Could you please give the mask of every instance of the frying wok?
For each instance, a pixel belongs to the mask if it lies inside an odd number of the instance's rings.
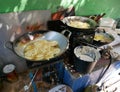
[[[58,58],[63,55],[68,48],[69,46],[69,38],[71,34],[71,32],[65,30],[61,33],[54,31],[46,31],[38,30],[40,31],[29,32],[22,35],[18,38],[13,41],[15,42],[6,42],[5,46],[9,49],[11,50],[17,55],[23,58],[28,61],[41,62],[57,60],[55,59]],[[60,53],[54,57],[49,59],[50,60],[33,60],[29,59],[24,56],[24,51],[25,47],[32,41],[33,43],[36,38],[38,39],[50,41],[57,41],[58,43],[58,45],[60,49]],[[63,35],[67,32],[68,32],[68,33],[67,37]],[[19,45],[21,42],[25,44],[23,45]]]
[[[102,46],[108,44],[109,44],[115,40],[115,37],[111,34],[108,32],[106,32],[103,28],[102,30],[98,29],[97,29],[95,33],[94,39],[93,40],[93,44],[97,46]]]
[[[95,21],[87,17],[75,16],[68,16],[70,17],[66,17],[61,21],[67,26],[65,27],[74,33],[75,32],[82,32],[88,34],[94,31],[98,25]],[[81,28],[83,27],[79,28],[81,27],[78,28],[70,25],[71,20],[73,23],[75,21],[88,24],[90,26],[87,28]]]

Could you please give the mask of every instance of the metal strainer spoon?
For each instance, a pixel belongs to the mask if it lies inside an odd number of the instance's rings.
[[[39,69],[37,69],[34,75],[29,83],[29,84],[24,86],[24,91],[27,92],[28,92],[30,87],[31,87],[31,83],[32,84],[37,73]]]

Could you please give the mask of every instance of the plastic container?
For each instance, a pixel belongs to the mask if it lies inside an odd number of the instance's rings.
[[[14,82],[18,80],[18,76],[15,70],[15,65],[11,64],[8,64],[3,67],[3,72],[6,76],[8,81],[10,82]]]

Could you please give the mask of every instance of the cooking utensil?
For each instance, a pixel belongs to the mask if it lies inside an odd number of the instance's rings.
[[[102,13],[102,14],[90,16],[88,17],[94,20],[98,23],[101,18],[106,15],[106,13]]]
[[[28,85],[25,85],[24,88],[25,92],[29,92],[28,91],[30,88],[37,74],[39,70],[40,69],[37,69],[31,80]]]
[[[61,20],[66,26],[66,28],[73,32],[78,32],[76,31],[81,32],[82,32],[87,34],[93,32],[94,30],[94,28],[95,30],[97,26],[98,26],[96,22],[95,21],[91,19],[86,17],[76,16],[68,16],[70,17],[66,17],[62,20]],[[82,25],[80,29],[80,26],[79,28],[75,27],[69,25],[71,21],[74,22],[75,21],[88,24],[90,26],[87,28],[82,28]]]
[[[100,46],[107,44],[108,44],[114,41],[115,39],[112,34],[111,34],[107,32],[103,29],[102,30],[96,29],[95,35],[93,40],[93,44],[97,44],[95,45]]]
[[[55,60],[62,56],[69,47],[69,38],[71,34],[71,32],[67,30],[62,31],[62,33],[57,32],[53,31],[48,31],[38,30],[40,31],[29,32],[24,34],[18,38],[14,40],[16,41],[12,42],[9,42],[11,41],[6,42],[5,46],[10,50],[12,51],[17,55],[29,61],[40,62],[46,62]],[[35,41],[36,37],[38,39],[44,40],[53,41],[59,42],[58,43],[60,49],[60,53],[54,57],[49,59],[50,60],[33,60],[27,59],[24,55],[24,50],[27,45],[32,41],[32,42]],[[22,45],[19,45],[21,42],[25,44],[21,46]],[[67,37],[65,36],[66,34],[67,36]]]
[[[75,69],[79,72],[84,74],[87,73],[91,73],[95,66],[97,62],[100,58],[101,56],[99,52],[100,51],[96,51],[98,50],[92,47],[86,46],[77,46],[77,48],[76,46],[74,50],[75,58],[75,63],[74,61]]]

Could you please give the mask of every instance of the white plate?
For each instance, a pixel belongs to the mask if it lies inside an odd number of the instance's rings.
[[[48,91],[49,92],[73,92],[71,88],[69,86],[61,84],[61,85],[56,86]]]

